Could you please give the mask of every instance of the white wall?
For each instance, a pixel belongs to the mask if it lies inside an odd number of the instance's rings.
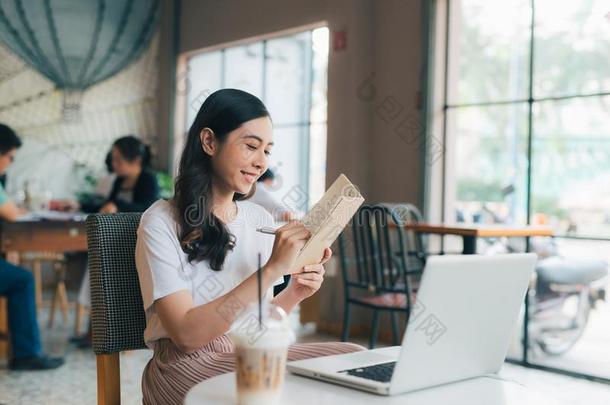
[[[55,89],[55,85],[16,57],[4,46],[0,45],[0,122],[12,127],[22,139],[23,147],[19,150],[15,163],[9,168],[7,187],[9,193],[22,186],[25,179],[38,178],[45,188],[51,191],[54,198],[72,197],[75,191],[83,190],[85,173],[103,174],[105,170],[104,158],[114,139],[123,135],[132,134],[140,137],[154,145],[156,141],[156,127],[157,105],[156,92],[158,80],[158,35],[140,58],[117,75],[86,90],[82,97],[82,121],[78,123],[65,123],[62,118],[63,92]]]

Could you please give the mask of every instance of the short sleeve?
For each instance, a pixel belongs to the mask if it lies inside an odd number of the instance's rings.
[[[176,237],[171,230],[159,227],[142,225],[138,230],[138,236],[136,246],[136,263],[145,310],[149,309],[156,300],[182,290],[190,290],[190,282],[185,272],[182,253],[177,244]]]
[[[3,186],[0,183],[0,206],[5,204],[9,199],[7,194]]]

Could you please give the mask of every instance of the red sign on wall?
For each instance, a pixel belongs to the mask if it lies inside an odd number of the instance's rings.
[[[342,51],[346,49],[347,45],[347,32],[344,28],[343,30],[337,31],[333,31],[333,50],[336,51]]]

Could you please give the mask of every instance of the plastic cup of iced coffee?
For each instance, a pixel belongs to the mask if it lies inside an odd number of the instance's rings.
[[[282,308],[269,303],[264,303],[262,309],[262,315],[259,322],[258,304],[250,306],[236,319],[231,328],[229,335],[235,346],[236,356],[236,381],[238,405],[268,405],[277,404],[281,395],[286,367],[286,363],[288,348],[295,340],[295,336],[289,325],[286,314]]]

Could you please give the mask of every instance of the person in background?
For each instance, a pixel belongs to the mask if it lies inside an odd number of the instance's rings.
[[[109,151],[106,156],[104,163],[106,168],[106,174],[98,179],[95,190],[95,194],[103,196],[109,196],[117,176],[114,172],[112,166],[112,153],[113,152]]]
[[[103,205],[96,210],[100,213],[135,212],[143,212],[159,198],[159,188],[155,174],[149,169],[151,157],[149,147],[137,138],[133,136],[125,136],[116,140],[111,148],[110,155],[111,168],[116,177],[109,195]],[[86,306],[90,306],[89,271],[88,268],[81,284],[78,299],[79,303]],[[85,335],[72,338],[71,341],[76,343],[81,348],[89,348],[91,344],[91,326]],[[91,212],[93,207],[84,207],[80,209]]]
[[[116,139],[106,157],[105,163],[109,176],[105,177],[96,190],[96,194],[106,191],[107,195],[102,201],[91,201],[57,200],[57,209],[63,211],[67,210],[94,213],[139,212],[143,212],[159,198],[160,191],[155,173],[150,169],[151,157],[150,148],[136,137],[131,135]],[[108,179],[114,179],[108,192]]]
[[[13,370],[40,370],[57,368],[64,363],[64,359],[50,357],[42,352],[39,329],[37,321],[34,287],[34,279],[31,272],[0,259],[0,296],[8,298],[8,319],[12,352],[12,357],[9,363],[9,368]],[[12,129],[0,123],[0,173],[3,174],[13,161],[17,150],[22,144],[19,138]],[[14,202],[10,201],[4,188],[0,184],[0,219],[6,221],[14,221],[26,212],[18,207]]]
[[[288,209],[285,205],[280,202],[272,195],[271,190],[275,177],[274,173],[271,169],[267,169],[257,180],[257,186],[255,192],[249,200],[254,203],[259,205],[266,209],[273,217],[275,221],[286,222],[296,219],[294,213]]]
[[[112,168],[117,177],[114,182],[108,201],[100,208],[99,213],[134,212],[143,212],[159,198],[159,188],[155,174],[150,169],[151,157],[150,148],[134,136],[126,136],[115,140],[111,152]]]
[[[82,205],[73,201],[70,208],[87,212],[111,213],[122,212],[143,212],[159,198],[159,188],[155,174],[150,169],[151,154],[148,146],[134,136],[129,135],[119,138],[114,142],[110,151],[106,158],[107,169],[116,176],[112,185],[109,195],[101,205],[94,206],[90,204]]]
[[[97,180],[95,189],[93,193],[86,193],[80,196],[78,201],[71,199],[63,199],[53,200],[50,204],[50,209],[60,211],[74,211],[79,210],[83,212],[92,213],[98,212],[101,207],[107,200],[110,194],[117,176],[113,171],[112,164],[112,155],[111,150],[107,152],[105,160],[106,173],[98,178]]]

